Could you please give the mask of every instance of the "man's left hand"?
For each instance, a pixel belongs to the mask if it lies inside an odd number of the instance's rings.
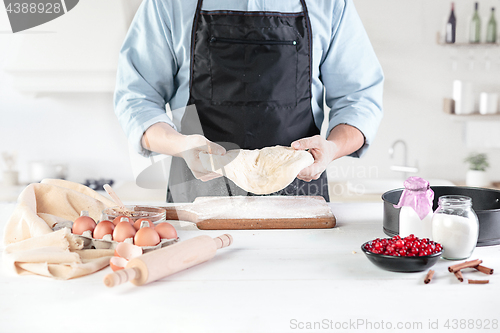
[[[318,135],[314,135],[316,136],[300,139],[292,142],[291,147],[297,150],[304,150],[308,149],[309,153],[311,153],[314,158],[314,163],[300,172],[296,177],[300,179],[309,182],[318,179],[325,170],[330,162],[334,160],[338,151],[337,145],[333,141],[329,141]]]

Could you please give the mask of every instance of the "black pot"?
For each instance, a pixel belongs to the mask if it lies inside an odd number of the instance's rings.
[[[500,244],[500,191],[496,190],[479,188],[456,186],[430,186],[434,193],[433,211],[438,208],[438,197],[445,195],[463,195],[472,198],[473,209],[478,216],[479,224],[479,234],[477,246],[487,246]],[[385,234],[392,236],[399,234],[399,215],[400,209],[393,206],[398,203],[400,197],[403,191],[402,188],[389,191],[383,194],[382,197],[384,204],[383,229]]]

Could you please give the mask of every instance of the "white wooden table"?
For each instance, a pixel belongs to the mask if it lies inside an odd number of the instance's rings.
[[[142,287],[129,284],[110,289],[102,283],[103,277],[112,271],[109,267],[90,276],[67,281],[60,281],[38,276],[15,276],[3,269],[0,276],[0,332],[255,332],[386,332],[500,332],[500,246],[476,248],[471,258],[483,258],[485,266],[498,270],[491,276],[468,271],[463,275],[472,279],[491,279],[488,285],[471,285],[459,282],[446,268],[452,263],[441,259],[433,268],[437,273],[429,285],[422,283],[426,273],[395,273],[382,270],[370,263],[360,249],[362,242],[378,237],[386,237],[382,230],[382,203],[331,203],[331,207],[338,220],[337,228],[320,230],[291,230],[229,231],[235,241],[231,247],[219,250],[215,258],[208,262]],[[202,231],[184,227],[178,230],[181,240],[204,234],[216,236],[226,231]],[[0,204],[0,223],[1,231],[15,204]],[[489,325],[489,329],[478,329],[479,325]]]

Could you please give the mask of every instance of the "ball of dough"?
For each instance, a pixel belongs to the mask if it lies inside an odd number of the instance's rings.
[[[256,194],[269,194],[281,190],[290,184],[296,177],[300,171],[314,163],[314,158],[309,152],[301,150],[296,150],[290,147],[277,146],[260,149],[252,150],[237,149],[228,151],[225,155],[212,155],[202,151],[199,156],[204,168],[222,175],[230,179],[237,185],[246,191]]]

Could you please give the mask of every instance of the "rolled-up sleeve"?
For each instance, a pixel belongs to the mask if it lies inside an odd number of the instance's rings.
[[[131,144],[137,152],[145,156],[151,155],[151,151],[144,149],[141,144],[142,135],[150,126],[158,122],[165,122],[175,128],[174,124],[165,111],[166,104],[171,98],[175,92],[174,79],[177,68],[177,63],[173,52],[170,25],[167,21],[168,17],[161,6],[161,2],[156,0],[145,0],[138,10],[129,30],[119,55],[117,78],[114,99],[115,113]]]
[[[350,155],[356,157],[361,156],[373,141],[383,115],[382,106],[383,84],[384,78],[382,70],[365,30],[351,0],[340,1],[344,6],[335,6],[333,17],[332,37],[327,54],[320,68],[321,78],[325,87],[325,96],[326,104],[330,109],[328,133],[336,126],[340,124],[348,124],[361,131],[365,139],[365,144],[357,151]]]

